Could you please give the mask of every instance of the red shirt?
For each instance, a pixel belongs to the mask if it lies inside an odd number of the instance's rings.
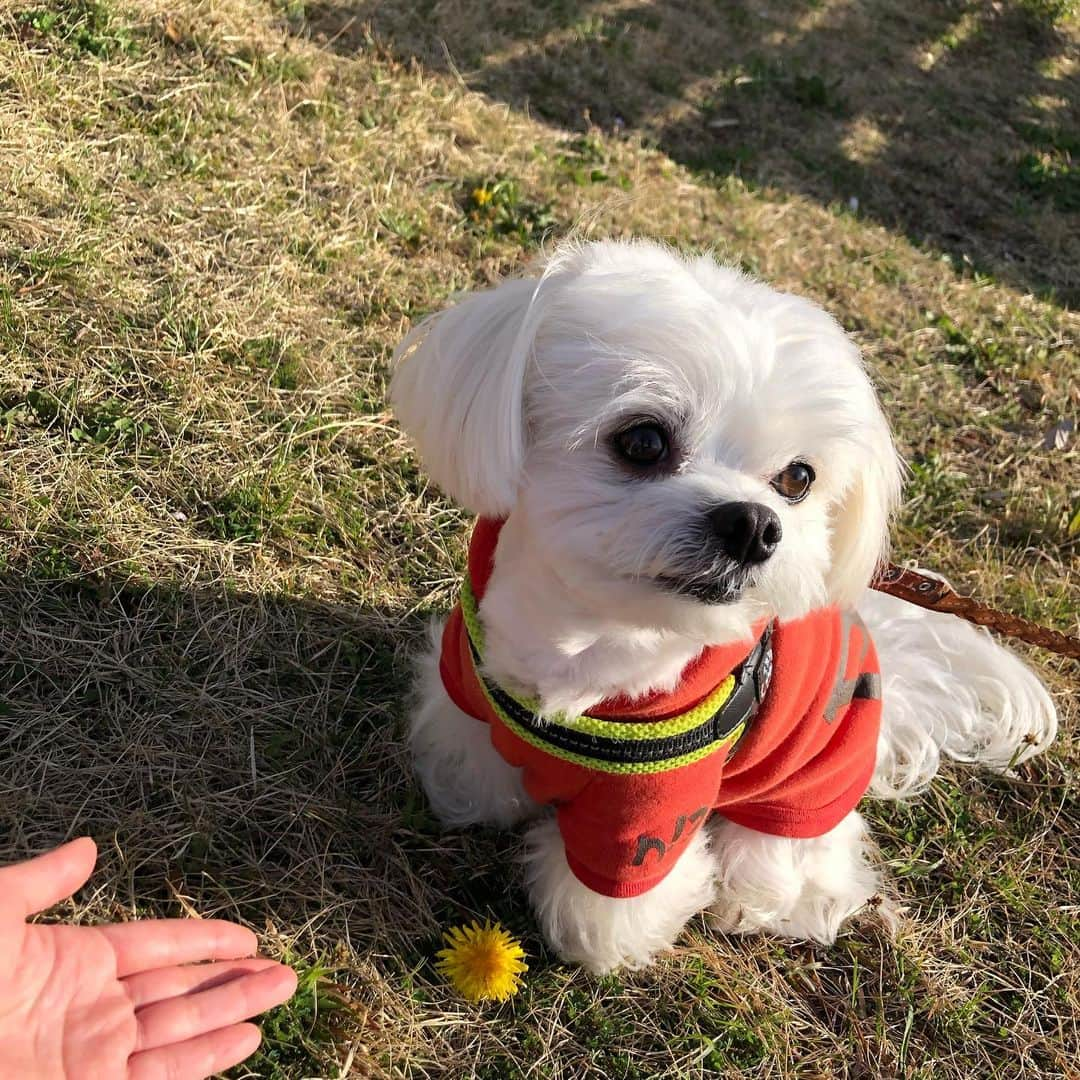
[[[490,725],[493,744],[508,764],[522,768],[525,788],[535,801],[554,806],[572,872],[591,890],[616,898],[642,894],[662,880],[712,810],[748,828],[780,836],[807,838],[826,834],[854,809],[869,785],[875,762],[881,706],[879,665],[872,641],[857,615],[830,607],[772,629],[772,676],[757,712],[734,750],[729,742],[688,761],[677,757],[649,772],[612,771],[612,766],[552,751],[502,719],[477,675],[460,602],[449,617],[443,636],[440,670],[448,695],[463,712]],[[605,701],[587,711],[587,717],[646,725],[642,732],[665,735],[660,722],[682,715],[708,698],[749,655],[753,642],[708,647],[688,665],[674,691]],[[479,519],[469,550],[469,575],[477,604],[481,600],[491,573],[501,522]]]

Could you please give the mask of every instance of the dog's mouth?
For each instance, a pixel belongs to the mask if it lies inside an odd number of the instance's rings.
[[[666,591],[690,598],[707,605],[732,604],[741,599],[744,593],[753,583],[747,573],[737,573],[733,575],[728,574],[704,576],[699,574],[683,576],[666,574],[658,575],[652,579],[657,585]]]
[[[669,552],[667,558],[657,559],[660,564],[644,568],[631,578],[640,583],[646,583],[667,593],[683,597],[701,604],[717,606],[734,604],[742,599],[747,590],[757,584],[757,566],[736,560],[717,550],[708,536],[702,536],[681,552]]]

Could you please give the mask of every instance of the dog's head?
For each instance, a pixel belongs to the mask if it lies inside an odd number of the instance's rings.
[[[737,631],[767,612],[791,619],[825,603],[851,604],[867,585],[887,546],[888,522],[899,495],[900,471],[888,427],[855,346],[832,318],[807,300],[775,291],[707,258],[684,259],[655,244],[607,242],[564,246],[534,276],[471,295],[417,326],[398,350],[391,392],[394,408],[436,484],[467,508],[485,516],[524,515],[542,550],[559,563],[566,578],[605,586],[605,602],[656,625],[698,623]]]

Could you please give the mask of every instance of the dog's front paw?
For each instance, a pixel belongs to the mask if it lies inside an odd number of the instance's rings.
[[[620,967],[639,968],[649,965],[659,953],[670,948],[691,916],[707,907],[714,898],[714,868],[704,830],[698,832],[667,876],[647,893],[631,898],[612,898],[590,890],[575,877],[567,862],[564,845],[555,820],[549,818],[532,825],[526,836],[525,859],[529,893],[546,941],[563,960],[579,964],[597,975]]]
[[[718,896],[710,911],[718,928],[729,933],[765,932],[783,938],[832,943],[844,921],[867,904],[880,891],[880,872],[870,863],[871,843],[861,816],[853,811],[833,831],[815,839],[793,839],[760,833],[724,820],[712,829],[718,881]]]

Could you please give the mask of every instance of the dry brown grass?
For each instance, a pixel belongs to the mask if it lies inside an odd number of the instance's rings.
[[[0,680],[0,859],[91,831],[104,849],[98,876],[72,910],[87,919],[197,910],[250,922],[273,952],[328,969],[327,1025],[311,1025],[311,994],[275,1019],[256,1076],[527,1077],[864,1076],[1071,1077],[1080,1048],[1080,866],[1077,861],[1075,666],[1032,653],[1065,711],[1060,746],[1012,782],[950,771],[918,804],[870,809],[909,916],[892,942],[868,920],[829,951],[721,938],[699,921],[675,956],[647,974],[594,981],[545,955],[508,868],[514,837],[438,833],[412,783],[400,738],[407,655],[429,611],[451,603],[466,521],[427,487],[385,410],[385,361],[406,325],[457,288],[486,282],[527,258],[544,223],[707,246],[835,310],[865,346],[915,473],[898,552],[945,570],[977,594],[1067,630],[1077,628],[1076,449],[1044,450],[1044,432],[1077,414],[1077,227],[1068,139],[1077,139],[1077,22],[1039,26],[1015,4],[965,7],[924,2],[731,7],[701,4],[357,5],[228,0],[48,4],[0,1]],[[525,993],[501,1010],[455,1002],[430,966],[440,926],[491,913],[525,936],[533,967]],[[468,192],[494,178],[512,178],[503,231],[469,219]]]

